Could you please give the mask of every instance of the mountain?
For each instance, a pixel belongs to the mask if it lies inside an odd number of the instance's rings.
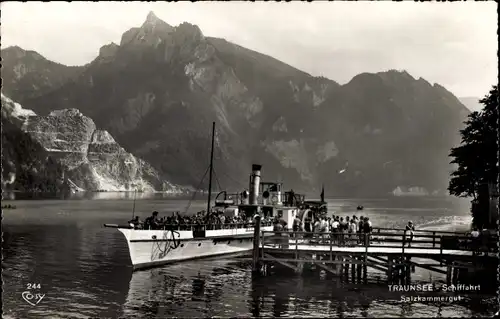
[[[471,111],[478,111],[482,110],[483,106],[481,103],[479,103],[480,98],[476,97],[462,97],[458,99]]]
[[[256,162],[263,164],[263,175],[266,180],[283,180],[287,186],[298,190],[312,190],[324,182],[331,193],[345,196],[387,194],[399,187],[421,187],[432,193],[446,190],[450,168],[448,150],[459,142],[458,131],[468,111],[457,98],[440,85],[432,85],[423,79],[416,79],[404,71],[390,71],[373,74],[362,73],[343,86],[323,77],[315,77],[266,55],[247,49],[222,39],[205,37],[197,26],[187,23],[173,27],[150,13],[142,26],[125,31],[119,44],[112,43],[102,47],[97,58],[80,69],[80,73],[49,92],[40,92],[20,98],[22,104],[43,116],[57,110],[73,108],[94,119],[97,126],[109,132],[124,149],[145,160],[173,183],[197,186],[207,167],[209,156],[211,121],[217,121],[215,162],[216,182],[240,190],[246,187],[250,164]]]
[[[364,73],[356,76],[340,90],[329,96],[321,109],[321,118],[331,119],[325,130],[327,135],[336,137],[336,144],[340,152],[349,164],[346,172],[332,181],[336,188],[344,187],[354,193],[369,193],[370,188],[393,189],[397,186],[426,188],[429,193],[436,192],[443,193],[451,168],[448,156],[451,146],[460,143],[459,131],[469,112],[454,95],[438,84],[432,85],[423,79],[415,79],[405,71],[391,70],[374,74]],[[331,164],[319,168],[323,174],[330,174]]]
[[[49,92],[54,89],[59,87],[78,76],[84,67],[72,66],[72,67],[53,62],[48,60],[36,52],[25,50],[17,46],[12,46],[1,51],[2,65],[2,93],[12,98],[17,101],[21,101],[25,99],[39,96]]]
[[[2,159],[2,167],[6,168],[2,173],[2,177],[6,184],[12,184],[11,180],[17,181],[13,188],[19,190],[30,190],[33,186],[31,180],[33,175],[35,179],[41,179],[40,174],[51,177],[40,180],[40,186],[35,186],[34,190],[41,191],[56,191],[64,189],[63,184],[67,187],[77,190],[92,190],[121,191],[131,189],[135,187],[140,190],[147,190],[180,191],[177,187],[167,182],[163,181],[157,171],[144,161],[124,151],[107,131],[97,129],[93,121],[89,118],[84,116],[76,109],[67,109],[54,111],[46,116],[39,116],[31,110],[24,109],[18,104],[2,94],[2,124],[6,124],[3,129],[3,135],[2,148],[6,157]],[[26,155],[33,157],[24,164]]]

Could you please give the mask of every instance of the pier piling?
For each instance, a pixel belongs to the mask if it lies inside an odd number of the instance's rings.
[[[260,235],[261,237],[260,226],[261,216],[257,214],[254,219],[255,225],[254,229],[253,246],[253,268],[252,270],[257,273],[260,269]]]

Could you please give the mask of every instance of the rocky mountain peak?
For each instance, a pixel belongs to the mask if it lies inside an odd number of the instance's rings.
[[[118,45],[112,42],[112,43],[102,46],[99,51],[99,57],[106,58],[113,57],[116,53],[118,51],[119,47]]]
[[[152,31],[167,32],[171,32],[174,28],[167,23],[159,18],[151,11],[147,16],[145,21],[142,26],[141,29],[149,29]]]
[[[30,58],[34,60],[46,60],[43,56],[36,52],[35,51],[25,50],[18,46],[11,46],[7,48],[2,50],[2,60],[11,59],[15,59]]]
[[[164,22],[162,20],[157,17],[153,11],[150,11],[147,16],[145,23],[155,23],[158,21]]]
[[[191,24],[187,22],[184,22],[175,28],[175,31],[177,35],[181,35],[187,39],[189,38],[190,39],[194,41],[199,41],[204,39],[202,32],[198,26],[196,25]]]
[[[153,12],[150,12],[141,27],[136,27],[131,29],[127,31],[123,34],[121,39],[120,46],[131,45],[136,45],[157,46],[163,40],[165,40],[174,29],[174,28],[162,20],[157,17]]]

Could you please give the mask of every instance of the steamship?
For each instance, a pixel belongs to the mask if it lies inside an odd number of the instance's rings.
[[[127,242],[131,261],[134,270],[158,266],[170,263],[203,258],[250,252],[253,246],[254,224],[218,224],[192,225],[187,229],[172,225],[165,225],[164,229],[158,230],[136,229],[131,225],[122,226],[113,224],[104,224],[105,227],[117,228],[124,236]],[[277,216],[291,227],[296,216],[305,217],[311,206],[322,206],[325,202],[305,202],[305,196],[292,192],[284,192],[283,184],[278,182],[261,182],[261,165],[253,164],[249,184],[249,191],[233,194],[222,191],[216,196],[214,205],[212,207],[210,198],[212,173],[215,124],[213,122],[212,137],[212,149],[211,154],[207,211],[222,212],[226,217],[238,216],[242,213],[254,221],[257,214],[262,217],[273,218]],[[261,222],[261,231],[273,231],[273,225]]]

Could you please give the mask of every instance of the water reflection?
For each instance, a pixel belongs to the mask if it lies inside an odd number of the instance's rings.
[[[245,289],[246,282],[240,281],[244,278],[235,274],[232,267],[227,266],[228,261],[216,261],[212,262],[201,262],[179,265],[174,265],[158,269],[153,269],[135,272],[131,278],[128,295],[123,309],[123,315],[127,317],[144,316],[155,316],[159,318],[167,316],[198,317],[227,316],[226,311],[238,309],[237,302],[232,302],[239,297],[239,289]],[[235,285],[227,285],[233,280],[237,280]],[[243,274],[241,269],[239,275]]]
[[[286,316],[297,317],[404,317],[423,316],[427,317],[446,316],[470,316],[491,313],[493,307],[470,307],[470,304],[481,302],[482,297],[472,297],[460,303],[421,303],[415,302],[409,303],[401,302],[401,293],[389,292],[386,285],[370,283],[366,284],[348,283],[336,277],[302,276],[275,276],[269,277],[253,276],[248,264],[229,260],[213,260],[165,267],[161,269],[141,271],[133,274],[128,295],[123,314],[127,317],[150,316],[161,318],[169,316],[198,317],[278,317]]]
[[[4,284],[3,302],[6,310],[17,317],[27,318],[35,315],[57,317],[66,317],[73,312],[84,316],[115,317],[124,301],[132,271],[131,267],[125,267],[128,256],[115,246],[106,243],[113,242],[108,233],[102,233],[89,229],[83,230],[74,225],[47,225],[41,226],[28,225],[5,228],[3,248],[4,259],[2,263]],[[47,294],[35,309],[21,299],[21,294],[26,288],[27,283],[40,283],[42,293]],[[103,301],[102,295],[107,295]]]

